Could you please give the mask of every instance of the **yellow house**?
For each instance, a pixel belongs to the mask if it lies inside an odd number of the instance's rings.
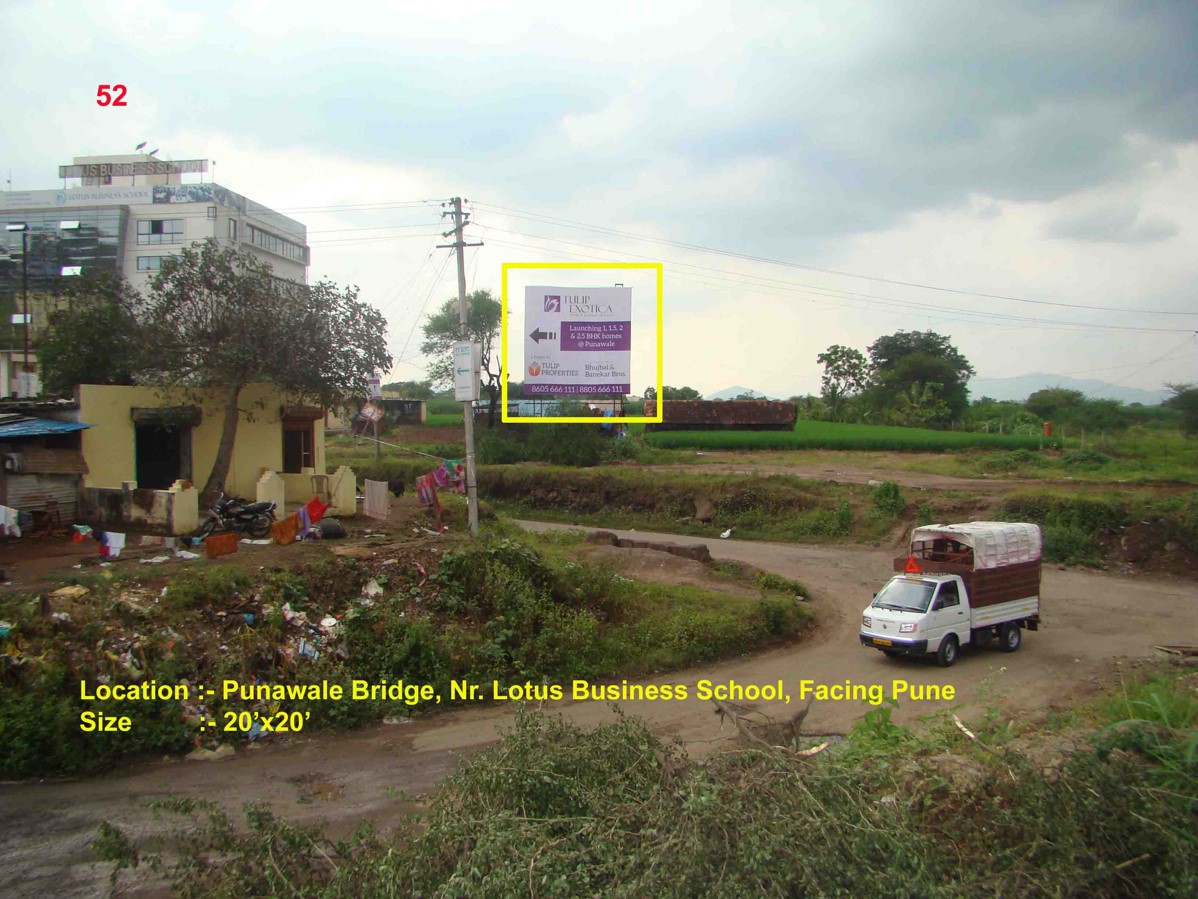
[[[132,480],[141,489],[167,490],[175,480],[189,480],[202,489],[213,467],[223,428],[223,396],[216,390],[172,397],[153,388],[134,386],[81,385],[77,388],[78,420],[91,426],[82,433],[82,451],[88,467],[84,487],[117,488]],[[309,500],[319,488],[312,475],[325,475],[325,409],[290,402],[270,384],[252,384],[242,391],[239,406],[242,410],[226,485],[226,494],[255,499],[259,479],[266,470],[281,474],[289,503]]]

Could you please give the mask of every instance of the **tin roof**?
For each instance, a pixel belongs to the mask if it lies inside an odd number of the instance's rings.
[[[91,427],[90,425],[74,422],[66,422],[49,419],[35,418],[25,418],[20,420],[0,422],[0,440],[28,437],[53,435],[74,432]]]

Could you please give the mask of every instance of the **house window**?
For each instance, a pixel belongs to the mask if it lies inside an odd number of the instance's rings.
[[[238,233],[237,221],[234,219],[228,219],[228,237],[232,240],[236,240]]]
[[[158,271],[161,267],[162,260],[168,258],[177,258],[171,255],[164,256],[141,256],[137,257],[137,271]]]
[[[149,245],[179,243],[183,242],[184,223],[182,219],[175,219],[171,220],[145,220],[137,222],[137,244],[142,245]]]
[[[283,423],[283,467],[284,473],[300,474],[306,468],[315,468],[314,449],[314,429],[312,421],[285,421]]]

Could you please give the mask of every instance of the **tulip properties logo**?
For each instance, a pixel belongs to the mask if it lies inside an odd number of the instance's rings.
[[[544,312],[561,312],[561,295],[546,295],[544,298]]]
[[[535,377],[540,375],[542,370],[540,364],[534,363],[530,365],[529,364],[528,369],[529,375]]]

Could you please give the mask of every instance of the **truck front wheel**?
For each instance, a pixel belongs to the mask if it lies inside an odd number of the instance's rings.
[[[1000,635],[1000,646],[1003,652],[1013,652],[1019,649],[1021,642],[1021,630],[1017,622],[1009,622],[1001,626]]]
[[[956,660],[958,651],[958,638],[953,634],[948,634],[942,641],[937,654],[937,661],[940,666],[945,667],[949,667],[953,665]]]

